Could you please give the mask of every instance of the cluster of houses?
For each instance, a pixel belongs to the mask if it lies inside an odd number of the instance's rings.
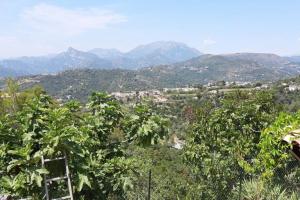
[[[110,94],[115,97],[117,99],[124,102],[136,101],[140,101],[142,99],[146,98],[150,98],[155,102],[159,103],[160,102],[166,102],[168,99],[164,96],[162,92],[158,90],[149,90],[145,91],[138,91],[120,92],[114,92]]]
[[[165,93],[172,92],[184,92],[182,93],[189,92],[193,92],[198,90],[198,88],[190,87],[184,87],[180,88],[164,88],[160,90],[152,89],[153,90],[138,91],[118,92],[114,92],[110,94],[115,97],[117,99],[124,102],[136,101],[140,101],[141,99],[148,98],[152,100],[157,103],[161,103],[169,101],[168,100],[167,95],[166,97]]]
[[[185,87],[183,88],[163,88],[163,92],[192,92],[198,90],[198,88],[190,87]]]

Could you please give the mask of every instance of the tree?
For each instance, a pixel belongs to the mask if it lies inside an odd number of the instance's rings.
[[[185,150],[186,161],[194,167],[195,175],[198,179],[200,191],[199,196],[193,198],[214,199],[219,199],[230,198],[230,194],[233,188],[238,184],[242,167],[246,171],[250,169],[249,164],[252,159],[256,157],[258,153],[258,149],[257,145],[259,141],[261,130],[271,123],[276,115],[277,111],[272,95],[267,93],[259,93],[251,94],[239,91],[233,94],[229,94],[222,98],[217,104],[198,109],[198,117],[188,137],[188,141]]]
[[[137,168],[135,160],[127,156],[124,149],[128,144],[128,142],[148,144],[150,142],[156,143],[165,129],[164,122],[158,115],[146,114],[141,114],[142,130],[137,129],[137,132],[122,132],[121,125],[124,130],[132,130],[122,123],[124,116],[122,109],[119,103],[109,95],[101,93],[92,93],[90,100],[86,105],[82,105],[76,101],[72,101],[62,105],[57,103],[50,97],[41,91],[36,93],[32,91],[32,98],[25,98],[21,106],[14,112],[9,111],[1,117],[0,126],[0,136],[1,140],[0,151],[2,158],[0,162],[0,193],[7,193],[12,194],[19,198],[30,196],[34,199],[41,199],[43,195],[42,182],[44,174],[52,173],[56,173],[57,168],[51,168],[54,172],[47,168],[42,168],[40,162],[42,156],[49,158],[54,158],[66,152],[68,157],[72,179],[75,189],[75,197],[78,199],[89,199],[93,200],[102,199],[120,199],[125,198],[125,192],[132,187],[131,180],[131,175]],[[124,141],[122,137],[118,138],[111,137],[117,132],[131,137]],[[63,190],[60,183],[52,186],[59,190]],[[55,195],[59,195],[59,191],[54,191]],[[149,138],[148,134],[152,137],[155,139]],[[21,92],[18,96],[24,95]]]
[[[123,124],[123,129],[126,134],[127,141],[136,141],[133,143],[140,147],[147,147],[150,152],[149,147],[157,144],[162,141],[168,133],[168,126],[169,122],[168,119],[164,118],[157,114],[148,106],[144,104],[137,104],[134,108],[134,113],[126,117]],[[148,172],[148,190],[147,199],[151,199],[151,185],[152,181],[151,179],[152,175],[152,171],[151,169],[154,162],[153,156],[150,159],[146,160],[147,164],[146,165],[141,163],[142,167],[140,174],[144,174],[146,169]],[[143,191],[143,188],[140,188],[141,186],[139,182],[134,185],[140,189],[137,190]],[[143,181],[138,177],[137,179],[140,181]],[[128,196],[133,195],[129,193]]]
[[[281,113],[276,120],[276,121],[269,126],[262,132],[259,144],[258,145],[260,150],[255,163],[254,162],[254,166],[257,171],[262,174],[262,177],[265,181],[270,182],[284,183],[286,190],[291,192],[295,191],[299,192],[299,188],[298,186],[300,182],[299,177],[300,172],[299,167],[299,161],[292,157],[288,150],[292,147],[288,144],[284,143],[282,140],[284,136],[295,129],[299,129],[300,125],[300,111],[293,114]]]
[[[126,117],[123,123],[123,130],[126,134],[126,138],[130,141],[135,140],[137,144],[145,147],[157,144],[164,139],[168,132],[168,127],[169,123],[168,119],[164,118],[157,114],[150,108],[146,105],[142,104],[138,104],[134,109],[134,113]]]

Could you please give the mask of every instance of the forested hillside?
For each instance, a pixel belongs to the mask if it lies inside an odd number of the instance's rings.
[[[205,55],[183,62],[178,63],[171,65],[165,65],[143,68],[139,70],[109,69],[104,70],[94,69],[84,69],[70,70],[54,75],[42,75],[18,78],[22,88],[32,87],[34,85],[41,85],[50,94],[59,98],[66,98],[85,99],[93,91],[105,91],[109,92],[128,91],[136,91],[152,89],[173,88],[200,85],[222,81],[228,82],[247,83],[274,81],[295,76],[299,74],[300,64],[296,63],[290,62],[283,58],[272,54],[230,54],[226,55]]]
[[[83,99],[87,100],[87,97],[94,91],[104,91],[109,92],[118,91],[137,90],[141,90],[155,87],[151,82],[146,80],[142,77],[140,77],[135,71],[117,69],[113,70],[97,70],[88,69],[84,70],[76,70],[68,71],[55,75],[37,76],[25,78],[20,80],[24,84],[20,84],[22,88],[26,88],[31,87],[35,85],[39,85],[43,87],[48,93],[57,97],[65,98],[69,96],[76,99]]]
[[[158,78],[158,82],[169,87],[181,85],[194,84],[203,84],[222,80],[232,82],[232,81],[241,82],[268,81],[276,80],[298,75],[300,68],[300,64],[290,62],[283,58],[272,54],[254,54],[242,53],[240,54],[216,55],[203,55],[184,62],[177,63],[173,65],[165,66],[157,66],[141,70],[142,74],[146,76],[149,74]]]

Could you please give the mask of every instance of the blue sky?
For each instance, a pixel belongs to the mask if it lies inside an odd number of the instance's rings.
[[[300,0],[294,0],[159,0],[53,0],[49,1],[35,0],[0,0],[0,58],[28,55],[41,55],[63,51],[70,46],[82,50],[87,50],[98,47],[103,48],[115,48],[126,51],[140,44],[144,44],[155,41],[168,40],[182,42],[196,48],[205,53],[259,52],[267,52],[288,55],[300,54]]]

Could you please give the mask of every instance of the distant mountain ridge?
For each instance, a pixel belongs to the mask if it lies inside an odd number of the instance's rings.
[[[103,69],[112,67],[111,63],[103,59],[102,59],[95,55],[90,53],[80,51],[70,47],[64,52],[54,55],[50,56],[28,57],[24,57],[13,59],[7,59],[0,61],[0,65],[4,68],[8,69],[16,73],[11,76],[27,75],[46,74],[51,74],[59,72],[70,69],[87,68],[92,68]],[[0,77],[3,76],[3,74],[0,74]],[[1,66],[0,71],[1,73]]]
[[[288,60],[292,62],[300,62],[300,56],[291,56],[286,58],[288,59]]]
[[[20,85],[24,88],[30,87],[37,84],[43,86],[50,94],[60,98],[65,98],[70,97],[82,99],[93,91],[106,91],[110,92],[136,90],[182,87],[189,85],[194,85],[205,84],[218,81],[242,82],[273,81],[293,77],[300,74],[300,63],[290,62],[285,58],[272,54],[265,54],[241,53],[239,54],[213,55],[206,54],[185,61],[167,65],[161,65],[148,67],[137,70],[114,69],[110,70],[90,69],[79,69],[66,71],[55,75],[50,75],[27,77],[20,79],[24,84]]]
[[[298,72],[298,66],[300,62],[300,56],[282,57],[274,54],[260,53],[242,53],[213,55],[203,54],[196,49],[189,47],[182,43],[167,41],[160,41],[144,45],[141,45],[127,52],[122,52],[116,49],[108,49],[96,48],[86,52],[77,50],[71,47],[64,52],[49,56],[29,57],[23,57],[12,59],[8,59],[0,60],[0,77],[16,77],[29,75],[50,74],[56,74],[65,70],[80,69],[131,69],[136,70],[149,67],[156,67],[156,71],[162,68],[161,65],[169,65],[166,67],[178,73],[190,73],[190,78],[196,76],[195,81],[202,77],[204,82],[210,80],[211,73],[215,74],[214,70],[222,75],[227,76],[238,76],[252,76],[248,74],[238,74],[241,72],[237,66],[246,72],[245,66],[251,67],[254,74],[258,74],[259,71],[263,73],[280,73],[292,75]],[[186,66],[181,70],[180,65]],[[228,66],[222,70],[222,66]],[[261,76],[266,78],[266,74]],[[216,65],[213,70],[214,62]],[[205,69],[209,66],[210,70]],[[237,68],[232,71],[231,68]],[[239,72],[236,75],[234,71]],[[270,79],[273,76],[269,74]],[[162,72],[166,69],[161,69]],[[170,77],[166,77],[168,80]]]
[[[124,55],[125,54],[120,51],[116,49],[106,49],[100,48],[97,48],[87,51],[96,55],[100,58],[105,59],[109,59],[123,57]]]
[[[156,42],[140,46],[126,53],[123,53],[115,49],[103,49],[99,48],[93,49],[87,52],[77,50],[71,47],[67,49],[67,51],[50,56],[28,57],[24,57],[12,59],[5,59],[0,61],[0,77],[11,76],[47,74],[51,74],[61,72],[65,70],[86,68],[93,69],[113,69],[117,68],[128,69],[136,69],[153,65],[170,64],[189,59],[201,55],[199,51],[182,43],[166,41],[162,41],[160,42]]]
[[[227,81],[251,82],[258,81],[271,81],[298,75],[300,72],[300,63],[291,62],[284,58],[273,54],[251,53],[239,53],[237,54],[215,55],[204,55],[185,61],[166,66],[156,66],[147,68],[140,70],[145,74],[149,73],[156,74],[160,74],[158,82],[169,87],[172,85],[181,85],[205,83],[224,80]]]
[[[150,44],[144,45],[139,46],[132,50],[127,53],[126,52],[126,57],[133,59],[135,59],[138,65],[138,68],[150,66],[152,65],[169,64],[187,60],[198,56],[202,54],[197,49],[191,48],[184,44],[183,43],[171,42],[159,41],[161,42],[155,42]]]

